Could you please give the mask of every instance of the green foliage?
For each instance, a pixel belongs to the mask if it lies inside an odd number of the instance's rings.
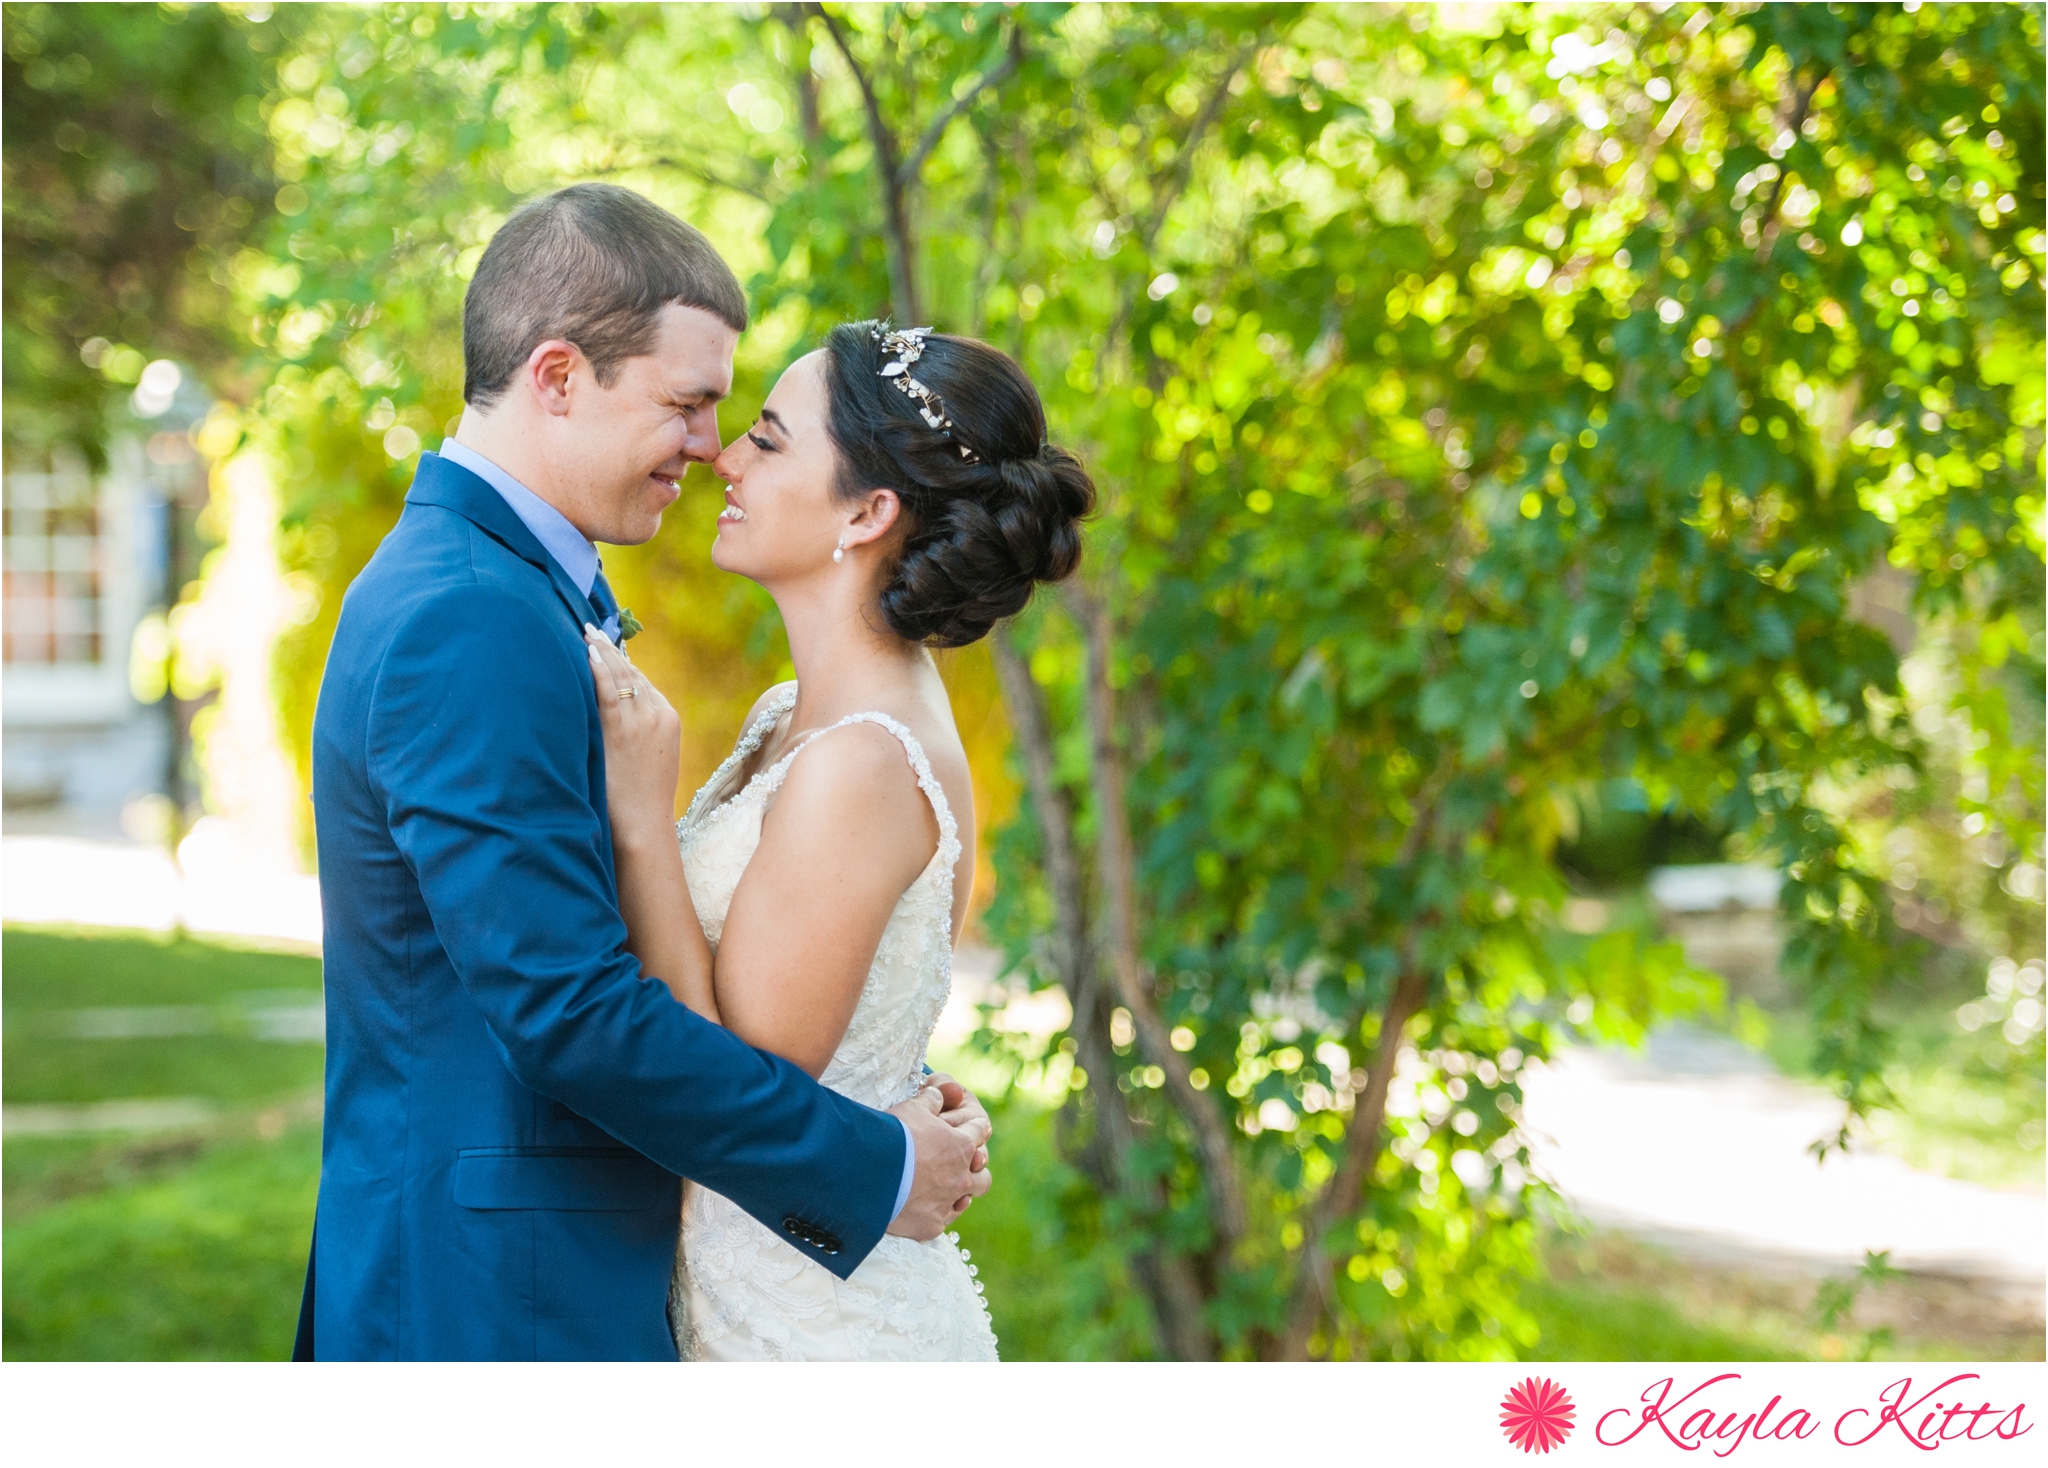
[[[2024,970],[2007,963],[1995,965],[1984,988],[1943,987],[1928,993],[1887,997],[1876,1006],[1877,1019],[1897,1036],[1894,1056],[1882,1078],[1894,1102],[1867,1115],[1871,1141],[1919,1168],[1998,1188],[2039,1188],[2043,1176],[2044,1109],[2048,1109],[2048,1073],[2040,1030],[2013,1024],[2013,1011],[2039,993],[2041,969]],[[1817,1078],[1813,1020],[1804,1012],[1777,1012],[1769,1016],[1766,1049],[1787,1074]]]
[[[259,29],[224,7],[19,4],[5,10],[0,119],[4,132],[5,366],[8,450],[67,442],[98,459],[119,402],[150,357],[174,356],[226,376],[242,355],[229,286],[231,258],[270,215],[272,190],[258,111],[266,50],[289,36],[294,20]]]
[[[1847,1324],[1854,1313],[1858,1298],[1866,1289],[1879,1289],[1901,1277],[1901,1272],[1890,1264],[1888,1251],[1866,1251],[1862,1263],[1853,1275],[1824,1281],[1817,1292],[1814,1310],[1816,1320],[1823,1330],[1833,1331]],[[1882,1326],[1862,1334],[1852,1359],[1869,1361],[1878,1350],[1887,1350],[1893,1346],[1895,1338],[1891,1328]]]

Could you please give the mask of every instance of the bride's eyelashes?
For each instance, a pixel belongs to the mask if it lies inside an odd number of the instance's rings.
[[[776,446],[769,440],[757,433],[749,431],[747,436],[752,443],[765,452],[776,452]]]

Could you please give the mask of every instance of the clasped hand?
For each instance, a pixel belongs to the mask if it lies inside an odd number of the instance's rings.
[[[910,1128],[915,1152],[915,1170],[910,1197],[887,1232],[923,1242],[937,1237],[990,1188],[987,1145],[993,1125],[978,1099],[947,1074],[930,1075],[920,1093],[890,1109]]]

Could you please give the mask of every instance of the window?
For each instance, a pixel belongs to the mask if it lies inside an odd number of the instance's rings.
[[[104,659],[105,548],[98,490],[81,459],[53,456],[47,471],[28,470],[6,474],[4,488],[4,658],[8,665],[99,665]]]

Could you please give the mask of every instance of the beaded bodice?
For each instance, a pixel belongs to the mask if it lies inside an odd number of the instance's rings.
[[[902,895],[885,928],[848,1028],[820,1081],[828,1087],[870,1106],[886,1107],[914,1093],[921,1079],[926,1046],[951,990],[953,875],[962,847],[946,795],[915,736],[900,722],[882,712],[859,712],[804,737],[772,765],[754,775],[737,793],[726,793],[735,774],[794,704],[796,693],[793,683],[779,692],[750,724],[732,753],[699,792],[677,827],[691,895],[707,937],[715,951],[737,886],[760,841],[762,823],[794,760],[812,741],[853,723],[870,722],[885,728],[901,742],[918,783],[932,804],[942,834],[931,861]]]

